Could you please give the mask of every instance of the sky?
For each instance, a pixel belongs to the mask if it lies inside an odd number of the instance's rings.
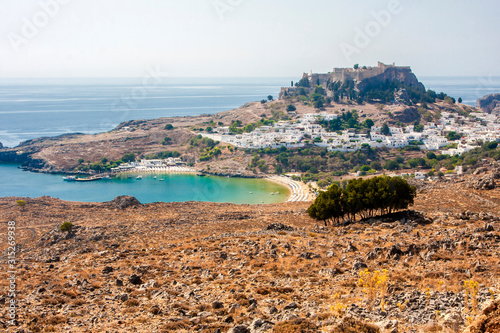
[[[335,67],[350,67],[355,64],[375,66],[378,61],[411,66],[417,76],[500,76],[500,68],[497,63],[500,46],[498,13],[500,9],[500,0],[308,0],[35,0],[0,0],[0,78],[17,77],[141,77],[153,69],[175,77],[293,77],[305,72],[329,72]]]

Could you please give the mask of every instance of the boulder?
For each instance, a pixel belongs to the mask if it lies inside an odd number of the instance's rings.
[[[284,310],[288,310],[297,309],[299,306],[296,304],[298,303],[292,302],[290,303],[284,307]]]
[[[250,333],[250,330],[246,327],[248,326],[242,325],[237,325],[229,330],[228,333]]]
[[[362,269],[364,269],[368,267],[364,262],[357,260],[356,260],[353,265],[352,268],[354,271],[358,271]]]
[[[128,207],[140,205],[140,203],[135,197],[131,196],[125,196],[118,196],[110,202],[115,206],[120,209],[124,209]]]
[[[134,285],[138,285],[142,284],[142,280],[141,277],[135,274],[132,274],[129,278],[129,282]]]

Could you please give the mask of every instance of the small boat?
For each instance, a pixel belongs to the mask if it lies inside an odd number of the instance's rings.
[[[135,178],[138,180],[142,180],[143,176],[142,178],[142,175],[140,175]]]
[[[112,178],[108,175],[105,176],[103,176],[102,179],[109,180]]]
[[[271,192],[270,195],[274,195],[276,193]]]
[[[249,194],[253,194],[253,192],[249,192]]]
[[[157,179],[157,176],[154,176],[154,179]]]
[[[164,181],[164,179],[162,178],[160,178],[159,181]]]
[[[63,177],[63,180],[66,181],[71,182],[76,181],[76,177],[74,176],[66,176],[68,177]]]
[[[82,178],[76,178],[75,181],[80,182],[87,182],[96,181],[102,179],[102,177],[100,176],[90,176],[92,177]]]

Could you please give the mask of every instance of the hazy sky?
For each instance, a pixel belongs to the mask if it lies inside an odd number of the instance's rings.
[[[499,75],[500,33],[500,1],[496,0],[341,0],[69,0],[0,0],[0,77],[142,77],[149,68],[158,68],[172,76],[299,76],[303,71],[328,72],[334,67],[352,66],[355,62],[361,65],[376,65],[377,61],[411,66],[416,74],[422,76],[432,75],[475,76]]]

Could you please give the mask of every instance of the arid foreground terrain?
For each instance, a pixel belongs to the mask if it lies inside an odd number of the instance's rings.
[[[1,268],[2,304],[0,330],[7,332],[381,332],[463,332],[499,332],[500,220],[500,190],[472,190],[470,179],[421,183],[413,213],[345,225],[324,227],[306,216],[307,203],[288,203],[256,206],[206,203],[160,203],[141,205],[125,198],[108,203],[72,203],[46,197],[26,200],[26,206],[22,208],[15,203],[21,198],[0,198],[0,212],[3,266],[7,258],[7,221],[16,221],[17,263],[16,269],[17,294],[15,298],[18,327],[8,326],[9,305],[7,269]],[[63,222],[73,222],[74,228],[69,234],[58,229]],[[488,176],[483,174],[471,177],[480,179]]]

